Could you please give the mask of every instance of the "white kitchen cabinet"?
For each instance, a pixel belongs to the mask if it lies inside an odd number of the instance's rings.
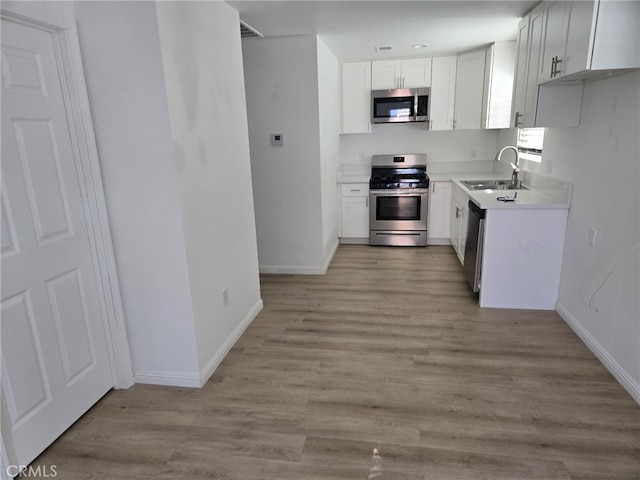
[[[428,244],[435,244],[446,245],[450,244],[451,217],[452,199],[452,189],[450,181],[434,181],[430,183],[428,226],[427,230],[428,240]]]
[[[513,100],[511,122],[512,127],[528,128],[533,127],[573,127],[578,126],[580,117],[582,98],[583,85],[579,83],[562,85],[538,85],[538,76],[544,29],[544,4],[540,4],[529,13],[519,24],[517,38],[517,53],[513,93]]]
[[[510,128],[510,122],[515,63],[516,57],[516,41],[511,41],[495,42],[487,49],[485,61],[485,72],[482,123],[482,127],[486,129],[495,129]]]
[[[458,186],[452,183],[452,195],[450,229],[450,237],[451,244],[456,252],[461,263],[464,265],[464,252],[466,241],[468,214],[469,214],[468,207],[469,196]]]
[[[371,61],[366,61],[362,62],[351,62],[342,64],[342,134],[369,133],[371,129],[370,119],[371,119]]]
[[[482,125],[483,101],[485,71],[486,49],[459,54],[457,60],[456,84],[455,93],[454,120],[454,129],[480,129]]]
[[[341,185],[341,224],[340,239],[341,243],[368,243],[369,235],[369,185],[364,183],[350,183]]]
[[[618,72],[640,67],[640,2],[605,1],[599,0],[583,0],[579,1],[544,1],[544,29],[540,64],[538,70],[538,83],[544,83],[556,81],[578,80],[603,77]]]
[[[430,98],[430,130],[453,130],[456,78],[457,56],[452,54],[452,56],[434,57],[432,60],[432,72]]]
[[[544,9],[543,20],[543,39],[541,45],[541,60],[538,66],[538,82],[542,83],[547,80],[551,80],[556,74],[556,65],[554,59],[558,59],[562,63],[566,46],[566,42],[569,19],[569,12],[570,2],[563,0],[559,1],[548,2],[543,5]]]
[[[539,208],[524,209],[497,208],[486,210],[483,248],[482,273],[479,301],[481,307],[492,308],[506,308],[554,310],[558,297],[568,212],[566,208],[551,209]]]
[[[425,57],[423,58],[412,58],[402,59],[380,60],[372,61],[371,80],[371,88],[374,90],[400,88],[414,88],[429,87],[431,84],[431,57]]]

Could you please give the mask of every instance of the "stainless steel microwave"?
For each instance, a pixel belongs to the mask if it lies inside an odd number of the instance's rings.
[[[430,88],[417,88],[415,89],[402,89],[372,90],[371,122],[375,124],[385,123],[408,122],[427,122],[429,119],[429,98]]]

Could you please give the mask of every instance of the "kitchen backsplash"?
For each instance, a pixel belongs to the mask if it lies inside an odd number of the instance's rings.
[[[341,164],[371,164],[371,155],[377,154],[400,153],[427,153],[427,166],[441,162],[485,162],[494,159],[498,149],[498,130],[427,131],[424,124],[417,123],[397,124],[373,125],[370,134],[340,135],[340,150]]]

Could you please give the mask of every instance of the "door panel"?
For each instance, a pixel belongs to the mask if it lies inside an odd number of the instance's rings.
[[[78,160],[67,116],[52,35],[46,31],[2,20],[2,279],[2,394],[7,406],[9,433],[16,455],[11,462],[26,466],[113,386],[103,316],[88,230],[85,201],[80,186]]]

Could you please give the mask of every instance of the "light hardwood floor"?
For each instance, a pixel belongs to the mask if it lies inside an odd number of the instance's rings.
[[[37,460],[36,465],[57,465],[58,479],[132,479],[427,480],[572,480],[640,479],[640,408],[554,312],[481,309],[465,283],[457,258],[450,247],[394,248],[342,245],[325,276],[263,275],[262,291],[265,307],[202,390],[138,385],[128,390],[110,392]],[[372,458],[376,447],[380,458]]]

